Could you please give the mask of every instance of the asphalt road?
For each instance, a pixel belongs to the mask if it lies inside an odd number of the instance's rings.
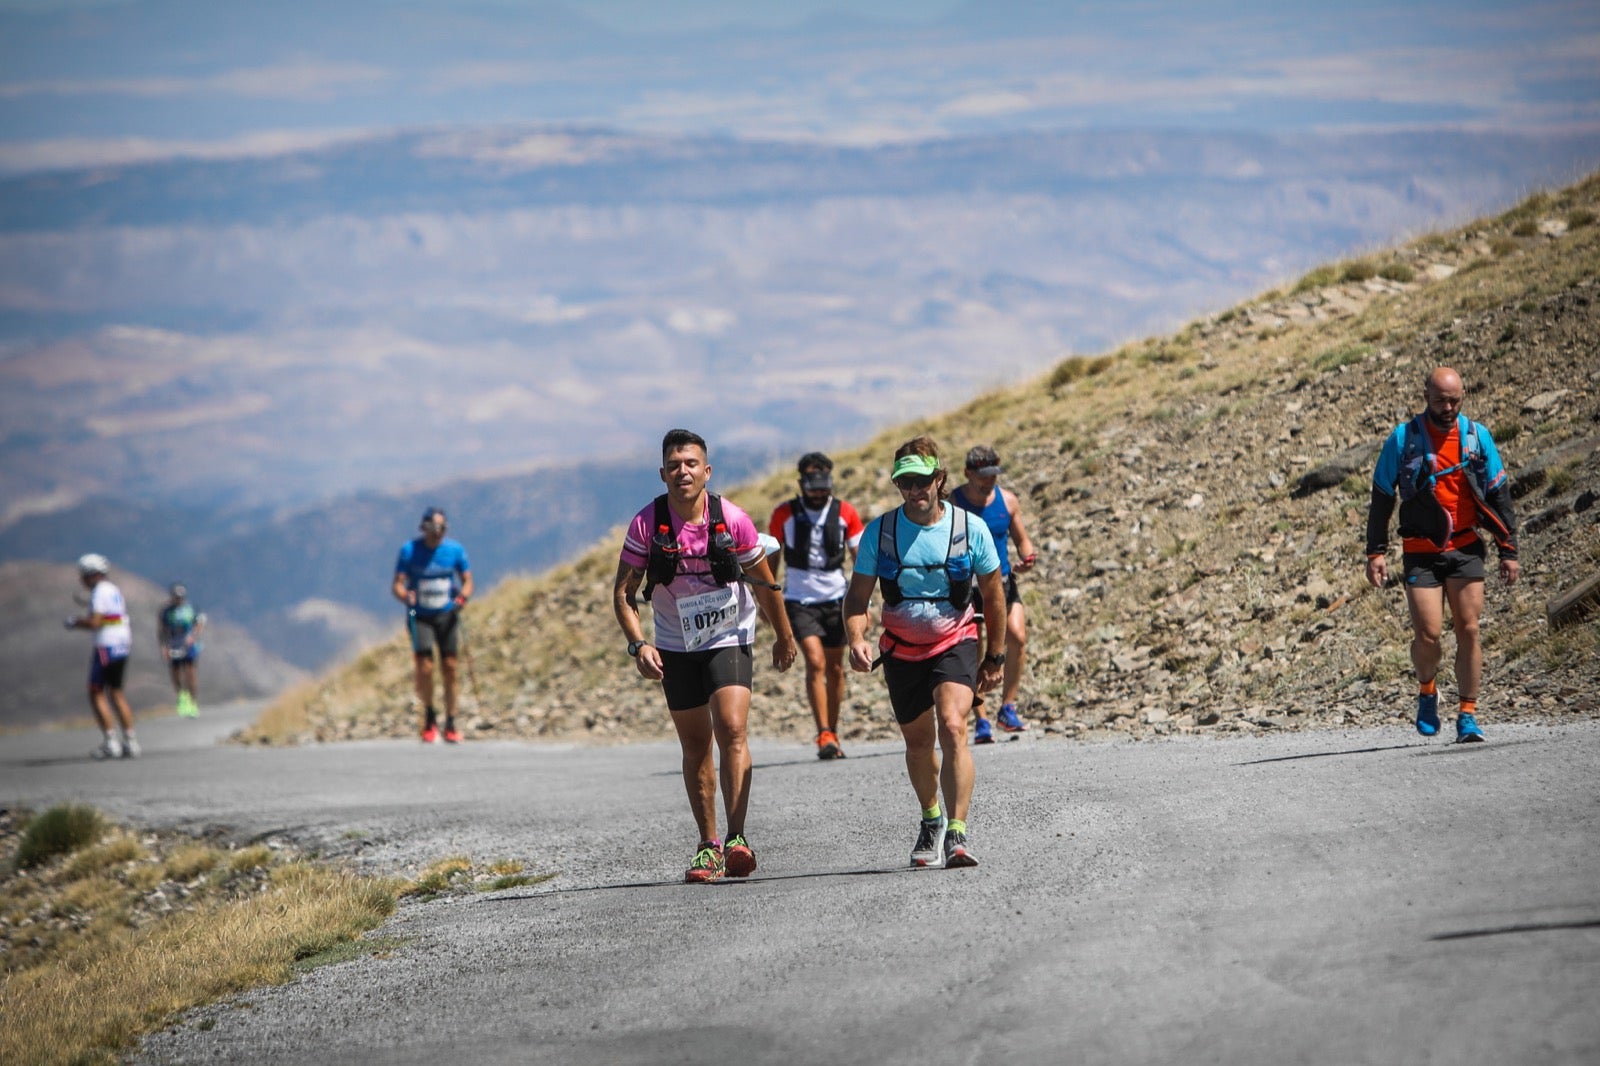
[[[797,1063],[1597,1063],[1600,1049],[1600,720],[1549,727],[1485,725],[1491,742],[1463,748],[1402,729],[1091,744],[1032,738],[978,750],[978,786],[971,821],[976,870],[907,870],[916,816],[898,745],[854,746],[845,761],[821,765],[800,745],[758,743],[750,834],[762,865],[749,882],[681,885],[694,842],[673,745],[594,749],[491,742],[432,748],[399,741],[269,751],[216,745],[246,710],[143,724],[144,759],[96,765],[86,732],[6,737],[0,762],[0,802],[86,801],[143,824],[228,827],[239,837],[284,835],[377,872],[411,871],[446,854],[515,858],[558,877],[534,887],[404,906],[379,934],[406,939],[396,952],[318,969],[297,982],[202,1010],[146,1042],[138,1061],[150,1063],[700,1063],[719,1060]]]

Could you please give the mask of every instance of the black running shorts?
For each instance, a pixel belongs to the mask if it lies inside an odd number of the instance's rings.
[[[713,692],[728,685],[751,689],[753,676],[752,651],[748,644],[691,652],[659,651],[664,674],[663,687],[669,711],[693,710],[707,705]]]
[[[934,706],[934,689],[941,683],[952,682],[966,686],[975,693],[978,668],[978,642],[968,639],[939,654],[923,661],[904,661],[885,655],[883,666],[893,712],[899,725],[908,725]]]
[[[847,643],[843,620],[842,599],[813,604],[803,604],[797,601],[785,600],[785,609],[796,641],[809,637],[820,637],[823,648],[845,648]]]
[[[1485,562],[1487,551],[1485,543],[1480,539],[1458,550],[1450,550],[1438,553],[1405,553],[1401,559],[1407,588],[1440,588],[1448,579],[1483,580],[1486,574]]]
[[[1021,599],[1016,580],[1015,573],[1005,575],[1003,581],[1005,592],[1006,613],[1009,613],[1011,605],[1020,603]],[[981,593],[978,582],[975,578],[972,587],[972,601],[980,623],[983,609]]]
[[[412,616],[410,629],[414,654],[421,656],[431,656],[437,644],[442,657],[451,658],[458,656],[459,636],[459,612],[452,610],[432,615],[417,614]]]
[[[89,683],[91,687],[110,690],[117,690],[123,688],[125,670],[129,656],[113,657],[104,648],[96,647],[92,653],[89,674]]]

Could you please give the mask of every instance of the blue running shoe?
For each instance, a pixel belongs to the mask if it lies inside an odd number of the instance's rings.
[[[1456,743],[1466,743],[1483,742],[1485,737],[1472,714],[1459,714],[1456,720]]]
[[[979,717],[976,723],[974,739],[974,744],[990,744],[994,743],[991,723],[989,719],[984,717]]]
[[[1002,729],[1010,733],[1017,733],[1027,730],[1027,724],[1019,715],[1014,704],[1007,703],[1002,705],[997,717]]]
[[[1438,700],[1437,693],[1432,694],[1419,694],[1418,699],[1416,722],[1417,731],[1424,736],[1433,736],[1438,733],[1440,725],[1437,708]]]

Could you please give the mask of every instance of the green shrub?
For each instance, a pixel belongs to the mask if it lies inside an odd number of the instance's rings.
[[[1509,222],[1516,222],[1533,218],[1543,212],[1549,203],[1549,196],[1544,193],[1535,193],[1501,216],[1502,221]]]
[[[1407,264],[1398,262],[1388,263],[1378,271],[1378,275],[1387,280],[1402,283],[1409,283],[1415,280],[1415,270]]]
[[[1490,248],[1493,255],[1497,257],[1504,257],[1517,251],[1521,246],[1516,240],[1508,237],[1498,237],[1490,242]]]
[[[1312,270],[1297,281],[1290,294],[1298,294],[1331,284],[1337,280],[1338,276],[1335,268],[1331,266],[1324,266]]]
[[[1326,372],[1348,365],[1360,362],[1373,352],[1371,346],[1364,344],[1352,344],[1326,350],[1314,358],[1313,365],[1316,370]]]
[[[1569,229],[1578,229],[1594,224],[1596,216],[1594,212],[1586,209],[1580,209],[1569,213],[1566,220]]]
[[[1525,219],[1516,223],[1512,230],[1512,234],[1517,237],[1532,237],[1536,235],[1538,231],[1535,222],[1530,219]]]
[[[1369,260],[1355,260],[1346,265],[1340,275],[1340,280],[1344,282],[1363,282],[1377,276],[1378,270]]]
[[[51,808],[33,819],[25,830],[17,851],[15,860],[17,868],[28,868],[39,865],[58,855],[68,854],[98,841],[108,828],[99,812],[90,806],[69,804]]]
[[[1104,355],[1096,357],[1071,357],[1058,364],[1048,380],[1048,388],[1057,389],[1084,378],[1100,374],[1113,365],[1117,357],[1113,355]]]

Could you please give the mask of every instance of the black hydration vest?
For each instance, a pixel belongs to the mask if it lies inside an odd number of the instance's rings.
[[[967,543],[967,511],[954,505],[947,505],[952,514],[951,533],[944,565],[949,586],[948,601],[959,610],[963,609],[970,603],[973,577]],[[885,604],[891,606],[910,598],[933,600],[941,597],[906,597],[900,588],[898,579],[902,570],[896,536],[900,508],[885,514],[880,524],[877,570],[881,593]],[[932,569],[913,565],[912,569]]]
[[[809,570],[811,540],[813,529],[809,514],[802,499],[797,497],[790,504],[794,527],[793,544],[785,544],[784,557],[786,566],[793,570]],[[824,552],[826,557],[825,570],[837,570],[842,568],[845,556],[845,539],[840,517],[840,501],[835,497],[830,502],[823,520]]]
[[[680,573],[707,573],[720,588],[739,580],[741,569],[723,515],[720,495],[707,492],[708,554],[703,556],[685,556],[673,534],[667,494],[658,495],[654,503],[654,531],[651,537],[643,596],[648,602],[655,586],[668,584]],[[705,558],[707,567],[705,571],[683,570],[681,565],[685,560]]]

